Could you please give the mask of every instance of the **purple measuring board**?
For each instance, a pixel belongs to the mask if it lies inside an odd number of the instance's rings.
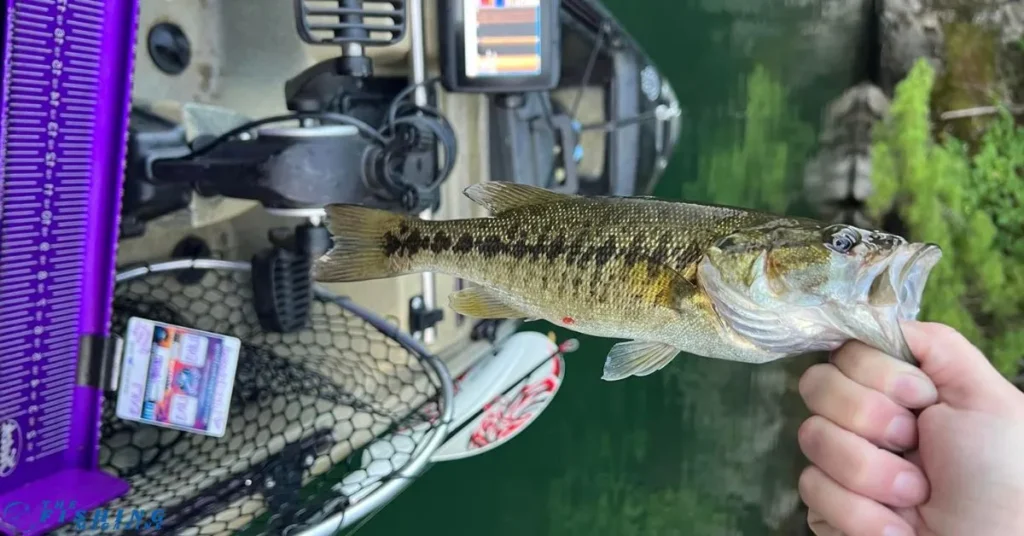
[[[42,534],[61,523],[56,515],[43,519],[42,509],[58,501],[75,510],[90,510],[128,491],[128,484],[100,470],[97,463],[102,387],[79,379],[81,341],[109,336],[115,257],[139,0],[6,0],[0,159],[0,423],[0,516],[0,534]]]

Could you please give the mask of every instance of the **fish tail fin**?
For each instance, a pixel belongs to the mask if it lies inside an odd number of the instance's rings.
[[[326,283],[363,281],[391,277],[410,273],[397,266],[385,251],[385,235],[389,232],[394,232],[411,218],[384,210],[354,205],[335,204],[326,206],[327,226],[334,242],[334,247],[314,262],[313,277],[316,281]]]

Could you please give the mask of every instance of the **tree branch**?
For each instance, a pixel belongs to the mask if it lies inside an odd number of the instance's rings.
[[[944,121],[998,114],[1002,108],[995,106],[983,106],[978,107],[947,111],[940,114],[940,119]],[[1024,106],[1008,106],[1010,113],[1014,115],[1019,115],[1024,114]]]

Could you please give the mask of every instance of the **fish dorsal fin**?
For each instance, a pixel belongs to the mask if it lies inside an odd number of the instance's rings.
[[[484,287],[477,286],[453,292],[449,297],[449,304],[452,309],[464,316],[486,319],[504,319],[523,318],[527,316],[513,307],[507,304],[494,292]]]
[[[464,194],[474,202],[486,208],[491,214],[495,216],[508,210],[564,200],[571,196],[554,192],[540,187],[506,182],[486,182],[471,185],[464,190]]]

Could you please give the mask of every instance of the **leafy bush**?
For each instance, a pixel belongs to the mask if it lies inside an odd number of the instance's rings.
[[[960,331],[989,356],[1000,371],[1007,375],[1017,375],[1024,357],[1024,172],[1024,129],[1016,126],[1011,115],[1006,111],[987,123],[975,146],[947,134],[934,140],[929,115],[935,81],[934,69],[921,59],[896,89],[889,119],[875,129],[872,151],[874,192],[868,201],[868,212],[877,222],[893,209],[907,228],[910,239],[940,244],[945,254],[930,276],[922,304],[921,319],[947,323]]]

